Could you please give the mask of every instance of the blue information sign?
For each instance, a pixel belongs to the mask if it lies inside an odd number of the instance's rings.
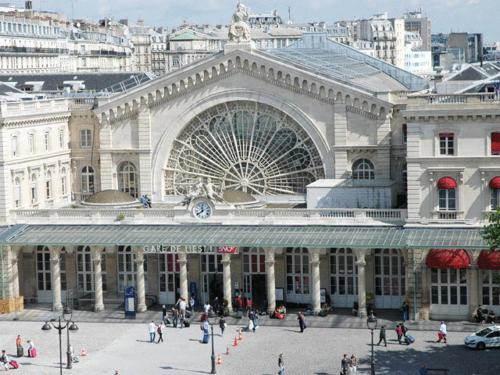
[[[125,289],[124,300],[124,308],[125,318],[128,319],[134,319],[136,318],[135,297],[135,288],[132,286],[130,286]]]

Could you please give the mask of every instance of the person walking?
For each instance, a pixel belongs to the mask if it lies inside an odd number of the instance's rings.
[[[219,320],[219,326],[221,330],[221,336],[225,335],[224,334],[224,331],[227,325],[224,317],[222,316]]]
[[[189,302],[191,311],[193,311],[194,313],[196,302],[194,296],[195,295],[191,295],[190,301]]]
[[[37,350],[35,346],[34,342],[31,338],[30,340],[27,340],[28,347],[27,349],[28,357],[35,358],[37,354]]]
[[[403,336],[403,332],[402,325],[399,323],[398,323],[395,330],[396,331],[398,343],[401,344],[401,341]]]
[[[19,358],[24,356],[24,349],[22,343],[22,339],[20,335],[18,334],[15,341],[16,343],[17,357],[19,357]]]
[[[209,342],[209,325],[208,321],[205,320],[201,325],[201,327],[200,327],[203,332],[203,336],[201,342],[201,343],[206,344],[210,343]]]
[[[149,330],[150,342],[153,343],[155,339],[156,331],[156,325],[153,320],[150,324],[149,322]]]
[[[246,302],[246,307],[247,311],[251,311],[253,307],[253,303],[251,298],[249,297],[247,297]]]
[[[353,354],[352,354],[350,359],[349,368],[349,374],[357,374],[357,357]]]
[[[162,321],[165,322],[166,322],[167,310],[166,305],[162,305]]]
[[[163,321],[157,326],[157,329],[158,339],[157,343],[163,342],[163,338],[164,326],[165,328]]]
[[[379,341],[377,345],[380,345],[382,341],[384,342],[385,346],[386,347],[387,347],[386,334],[386,330],[385,325],[382,325],[379,332]]]
[[[344,354],[341,360],[341,370],[340,374],[343,375],[348,375],[349,368],[349,364],[350,362],[348,356],[347,358],[347,354]]]
[[[0,361],[3,365],[6,371],[10,370],[9,369],[9,365],[10,359],[6,353],[6,351],[4,350],[2,350],[0,358]]]
[[[404,300],[401,308],[403,321],[404,322],[408,320],[409,320],[409,304],[407,300]]]
[[[187,305],[185,299],[182,297],[180,297],[177,303],[178,305],[180,322],[181,326],[182,329],[184,325],[184,321],[186,317],[186,311]]]
[[[179,313],[176,307],[172,307],[172,326],[177,329],[179,317]]]
[[[297,318],[299,322],[300,332],[303,333],[306,328],[305,318],[303,313],[301,312],[299,312]]]
[[[278,359],[278,369],[279,367],[278,375],[284,375],[285,373],[284,361],[283,357],[283,353],[280,353]]]
[[[444,321],[441,321],[441,322],[438,334],[438,338],[437,342],[440,343],[442,339],[446,345],[447,341],[447,327]]]

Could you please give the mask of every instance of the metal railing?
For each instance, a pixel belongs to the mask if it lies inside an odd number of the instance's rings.
[[[476,105],[491,103],[499,104],[500,100],[500,94],[496,93],[474,93],[470,94],[436,94],[422,95],[408,96],[408,105],[411,106],[415,105],[415,106],[428,104],[429,105],[461,105],[465,104]]]

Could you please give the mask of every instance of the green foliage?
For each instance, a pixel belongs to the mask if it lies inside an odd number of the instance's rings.
[[[125,214],[122,212],[121,212],[117,215],[116,220],[117,221],[123,221],[125,218]]]
[[[500,250],[500,208],[497,208],[497,210],[489,214],[489,224],[483,229],[482,234],[483,239],[486,241],[491,251],[492,250]]]

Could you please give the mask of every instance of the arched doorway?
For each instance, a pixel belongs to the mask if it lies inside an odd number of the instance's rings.
[[[243,251],[243,294],[250,297],[253,301],[253,307],[260,309],[264,306],[264,310],[267,308],[265,304],[267,296],[266,295],[266,281],[265,258],[265,253],[263,248],[245,248]]]

